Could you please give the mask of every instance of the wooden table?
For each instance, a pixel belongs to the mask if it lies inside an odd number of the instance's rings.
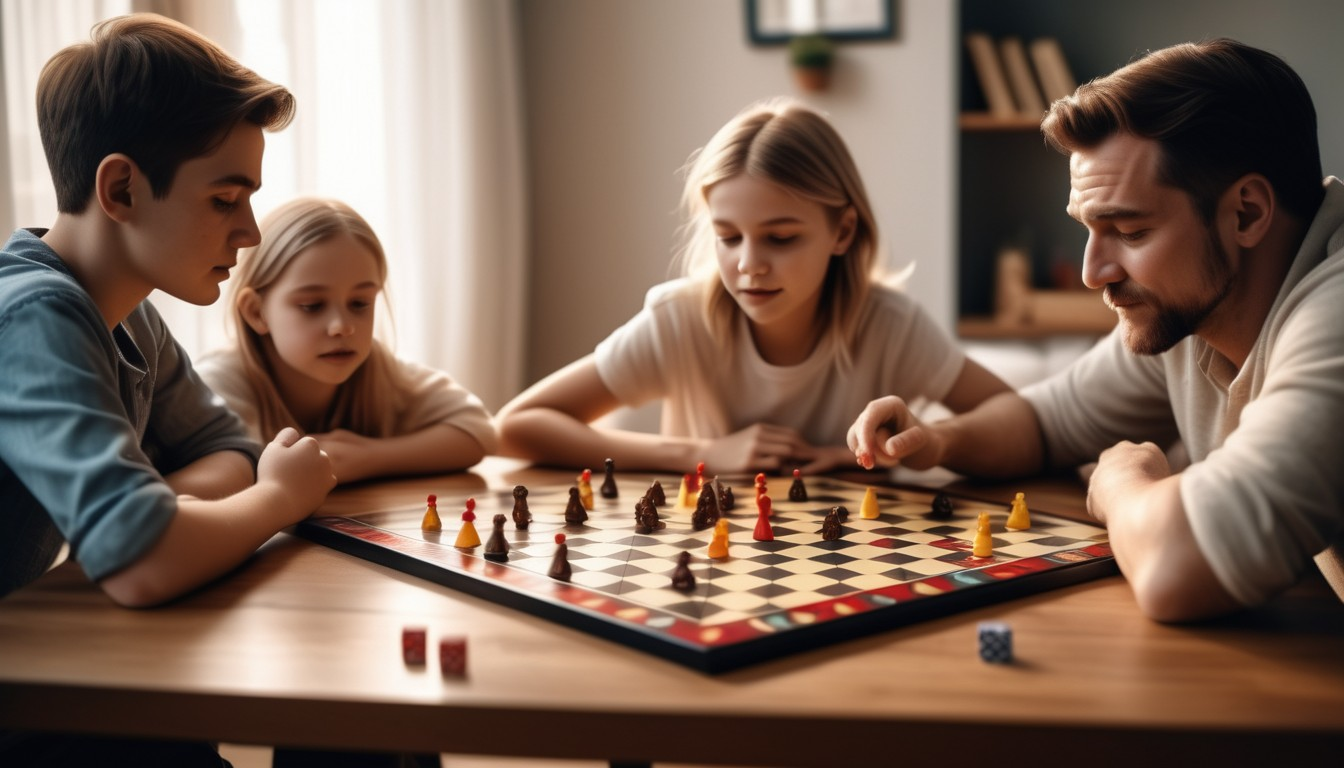
[[[208,588],[159,610],[119,609],[68,562],[0,602],[0,728],[47,729],[263,744],[643,761],[781,766],[1001,763],[1036,759],[1089,765],[1197,759],[1206,764],[1335,765],[1344,753],[1344,607],[1316,574],[1271,604],[1230,619],[1193,626],[1165,626],[1142,618],[1123,579],[1108,578],[924,623],[713,677],[282,534],[240,570]],[[337,513],[423,502],[427,487],[443,493],[571,480],[573,472],[558,474],[492,458],[471,473],[345,488],[332,496],[324,510]],[[469,676],[443,680],[432,666],[408,669],[400,659],[400,629],[422,623],[435,635],[461,633],[469,636]],[[1017,662],[1007,666],[984,664],[976,654],[976,625],[987,618],[1012,624]],[[1039,497],[1082,503],[1078,488]]]

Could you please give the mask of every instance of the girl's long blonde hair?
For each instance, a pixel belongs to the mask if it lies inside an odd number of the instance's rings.
[[[337,235],[349,235],[365,246],[374,257],[386,299],[387,264],[384,249],[370,225],[348,205],[336,200],[317,198],[297,198],[272,211],[261,223],[262,242],[259,246],[242,250],[230,289],[230,329],[237,343],[245,376],[257,397],[260,436],[268,438],[287,425],[304,432],[279,394],[265,352],[265,339],[247,324],[242,311],[243,290],[249,287],[262,296],[298,255],[315,245]],[[390,437],[407,395],[390,350],[375,337],[368,359],[339,387],[319,433],[341,427],[371,437]]]
[[[827,209],[833,223],[838,223],[846,208],[856,210],[856,233],[847,252],[832,259],[818,312],[827,319],[827,333],[834,336],[840,365],[852,366],[852,353],[858,322],[874,278],[878,240],[877,227],[861,177],[843,140],[825,117],[791,99],[781,98],[752,104],[721,128],[704,147],[693,153],[684,170],[686,178],[681,203],[683,218],[681,245],[674,263],[684,274],[704,280],[704,318],[712,333],[731,349],[740,309],[718,276],[714,233],[706,202],[706,193],[714,183],[743,174],[774,183]]]

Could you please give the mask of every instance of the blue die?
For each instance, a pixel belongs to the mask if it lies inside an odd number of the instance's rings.
[[[981,622],[978,626],[979,650],[980,656],[985,662],[1005,664],[1012,662],[1012,630],[1007,624],[1000,622]]]

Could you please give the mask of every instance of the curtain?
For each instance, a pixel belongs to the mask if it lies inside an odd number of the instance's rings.
[[[85,40],[94,21],[131,10],[152,10],[178,18],[230,51],[249,67],[295,92],[299,107],[293,126],[268,136],[262,190],[253,198],[258,218],[297,194],[340,198],[360,212],[376,230],[389,256],[388,303],[381,307],[398,354],[446,371],[497,410],[523,382],[526,221],[520,81],[514,1],[510,0],[131,0],[7,0],[0,4],[8,149],[0,160],[0,225],[48,227],[55,217],[54,196],[40,148],[32,102],[40,65],[61,46]],[[197,308],[157,292],[151,297],[186,350],[194,356],[226,343],[223,303]]]

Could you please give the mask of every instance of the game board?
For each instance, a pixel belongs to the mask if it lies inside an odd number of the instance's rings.
[[[480,547],[459,550],[454,544],[466,498],[438,497],[442,532],[421,531],[425,504],[342,517],[313,517],[296,527],[300,535],[336,549],[714,674],[945,614],[1116,573],[1104,528],[1032,511],[1029,530],[1004,531],[1009,507],[954,498],[952,519],[930,519],[933,492],[877,487],[880,519],[861,519],[858,510],[867,487],[827,477],[806,478],[807,502],[788,500],[789,478],[770,478],[768,492],[773,504],[774,541],[753,541],[757,514],[751,478],[722,478],[737,498],[730,519],[730,558],[718,562],[706,556],[713,529],[694,531],[690,524],[691,507],[677,507],[679,477],[615,474],[618,498],[594,497],[594,509],[582,526],[567,526],[563,518],[569,486],[529,487],[528,503],[534,518],[528,530],[518,530],[510,518],[504,529],[511,546],[506,563],[486,560]],[[667,505],[658,509],[666,528],[644,536],[634,532],[634,505],[656,478],[666,490]],[[495,513],[509,514],[513,506],[512,488],[475,494],[476,529],[485,541]],[[978,512],[992,512],[993,555],[973,558],[971,548]],[[569,584],[548,577],[558,532],[564,532],[573,574]],[[689,549],[696,586],[692,593],[672,589],[670,576],[680,551]],[[836,505],[849,512],[840,540],[824,541],[819,532],[824,514]]]

